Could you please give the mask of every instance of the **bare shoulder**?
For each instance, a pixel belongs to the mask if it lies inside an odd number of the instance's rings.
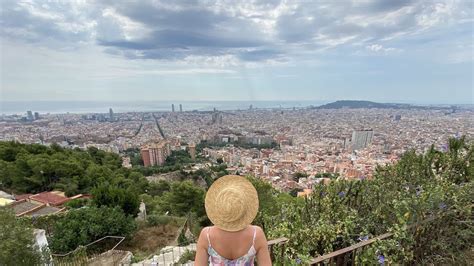
[[[266,247],[267,245],[267,240],[264,232],[262,228],[258,226],[255,226],[256,234],[255,241],[255,245],[257,249],[261,248],[262,247]]]
[[[264,233],[263,229],[259,226],[254,225],[253,227],[255,228],[257,236],[260,235],[264,235]]]
[[[207,227],[203,227],[201,230],[201,231],[200,235],[204,235],[203,234],[205,235],[209,229],[211,227],[209,226]]]
[[[202,228],[202,230],[201,230],[199,238],[203,237],[207,239],[207,235],[209,232],[209,230],[214,226],[210,226]]]
[[[210,227],[205,227],[201,230],[198,241],[198,245],[203,245],[203,246],[207,245],[207,234]]]

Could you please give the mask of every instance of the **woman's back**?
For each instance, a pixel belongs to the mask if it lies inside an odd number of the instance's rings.
[[[229,261],[237,262],[237,265],[251,262],[252,264],[256,254],[255,243],[256,231],[257,227],[253,226],[250,226],[243,230],[238,232],[230,232],[224,231],[216,227],[207,227],[205,230],[209,245],[208,250],[211,262],[218,263]]]
[[[214,226],[204,228],[202,231],[198,241],[195,265],[199,266],[204,265],[217,265],[221,266],[234,265],[253,265],[256,258],[260,265],[271,265],[270,257],[268,251],[266,238],[261,228],[257,226],[250,225],[243,230],[236,232],[231,232],[225,231]]]
[[[260,227],[251,225],[257,214],[259,205],[258,200],[258,193],[249,180],[242,176],[230,175],[226,175],[216,180],[207,191],[205,199],[205,207],[207,216],[214,226],[204,228],[200,234],[196,249],[195,266],[202,266],[206,265],[217,266],[253,266],[256,258],[259,265],[266,266],[271,264],[271,260],[268,248],[268,244],[264,232]]]

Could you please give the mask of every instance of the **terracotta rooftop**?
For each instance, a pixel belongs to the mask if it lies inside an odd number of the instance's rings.
[[[22,194],[20,195],[16,195],[14,196],[16,201],[21,201],[19,200],[27,199],[34,194]]]
[[[68,201],[70,199],[69,198],[61,196],[51,192],[42,192],[29,197],[31,198],[29,199],[36,201],[55,206],[58,205],[60,205]]]

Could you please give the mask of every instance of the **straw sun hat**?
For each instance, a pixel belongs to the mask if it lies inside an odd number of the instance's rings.
[[[257,214],[259,204],[257,192],[251,183],[245,178],[241,176],[232,175],[228,175],[220,178],[214,182],[207,192],[205,200],[205,207],[208,217],[215,226],[223,230],[233,232],[241,230],[252,223]]]

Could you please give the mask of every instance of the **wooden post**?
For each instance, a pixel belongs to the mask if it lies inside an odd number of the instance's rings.
[[[281,247],[281,258],[284,259],[284,254],[286,242],[283,242],[283,245]]]

